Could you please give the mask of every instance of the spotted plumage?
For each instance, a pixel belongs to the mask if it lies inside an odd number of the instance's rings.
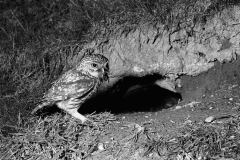
[[[103,81],[108,80],[108,70],[109,72],[108,60],[105,56],[98,54],[90,54],[92,55],[87,55],[83,57],[83,58],[77,66],[63,74],[59,79],[54,82],[52,86],[44,96],[40,105],[35,108],[32,112],[32,114],[36,113],[38,110],[46,106],[51,106],[55,104],[61,109],[68,113],[74,117],[81,120],[83,123],[88,119],[77,111],[83,102],[84,103],[96,91]]]

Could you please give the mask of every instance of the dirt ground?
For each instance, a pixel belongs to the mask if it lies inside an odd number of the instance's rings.
[[[204,121],[207,117],[211,116],[224,115],[239,114],[240,112],[240,71],[240,59],[239,59],[232,63],[221,64],[217,63],[214,67],[207,72],[195,77],[185,76],[181,77],[182,88],[177,89],[182,96],[183,101],[178,104],[172,107],[163,109],[156,112],[141,112],[135,113],[119,114],[118,117],[124,121],[129,122],[133,122],[139,124],[139,125],[143,123],[154,122],[155,127],[159,128],[161,132],[169,132],[187,121]]]
[[[208,121],[207,117],[223,117],[223,121],[228,119],[232,115],[240,115],[240,84],[240,59],[232,63],[221,64],[217,63],[211,70],[196,77],[183,76],[181,79],[182,84],[182,88],[178,88],[178,91],[182,94],[183,101],[176,105],[172,107],[163,109],[156,112],[144,112],[121,114],[117,115],[120,121],[113,125],[115,127],[109,130],[110,134],[106,136],[106,139],[102,138],[106,142],[110,142],[113,136],[115,141],[120,141],[133,133],[138,127],[142,127],[147,130],[153,131],[155,133],[160,137],[170,138],[179,135],[178,129],[182,126],[187,123],[205,123],[205,120]],[[143,159],[158,159],[153,157],[149,158],[140,158]],[[139,159],[140,157],[136,156],[135,158]],[[95,158],[97,159],[100,157],[96,156]],[[125,152],[126,155],[129,152]]]

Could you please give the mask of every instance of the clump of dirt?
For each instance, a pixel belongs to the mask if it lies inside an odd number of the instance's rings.
[[[227,84],[234,84],[238,85],[240,82],[240,59],[238,55],[237,60],[230,62],[232,63],[227,63],[221,64],[223,63],[216,62],[214,67],[207,71],[207,72],[203,73],[196,77],[188,76],[183,75],[181,78],[181,82],[182,88],[178,88],[178,92],[180,92],[183,98],[186,102],[189,102],[195,100],[201,99],[203,95],[210,94],[216,90],[222,85]]]

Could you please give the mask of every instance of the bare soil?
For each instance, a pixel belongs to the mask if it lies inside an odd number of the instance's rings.
[[[217,63],[214,67],[207,72],[195,77],[187,76],[183,76],[181,79],[182,84],[182,88],[178,88],[178,91],[181,93],[183,101],[171,108],[161,110],[161,111],[150,113],[143,113],[127,114],[121,115],[128,121],[132,121],[138,123],[146,121],[153,120],[157,122],[166,123],[167,127],[169,125],[174,127],[179,124],[187,120],[196,121],[206,120],[204,119],[208,117],[220,114],[235,114],[239,112],[240,102],[239,96],[240,92],[239,88],[240,78],[240,59],[233,63],[221,64]]]

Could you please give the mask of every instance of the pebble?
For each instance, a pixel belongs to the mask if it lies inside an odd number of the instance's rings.
[[[209,116],[209,117],[205,119],[205,122],[210,123],[215,119],[213,116]]]
[[[176,106],[175,109],[177,110],[182,108],[182,106]]]
[[[104,148],[104,144],[103,143],[99,143],[98,148],[101,152],[102,151],[106,148]]]

